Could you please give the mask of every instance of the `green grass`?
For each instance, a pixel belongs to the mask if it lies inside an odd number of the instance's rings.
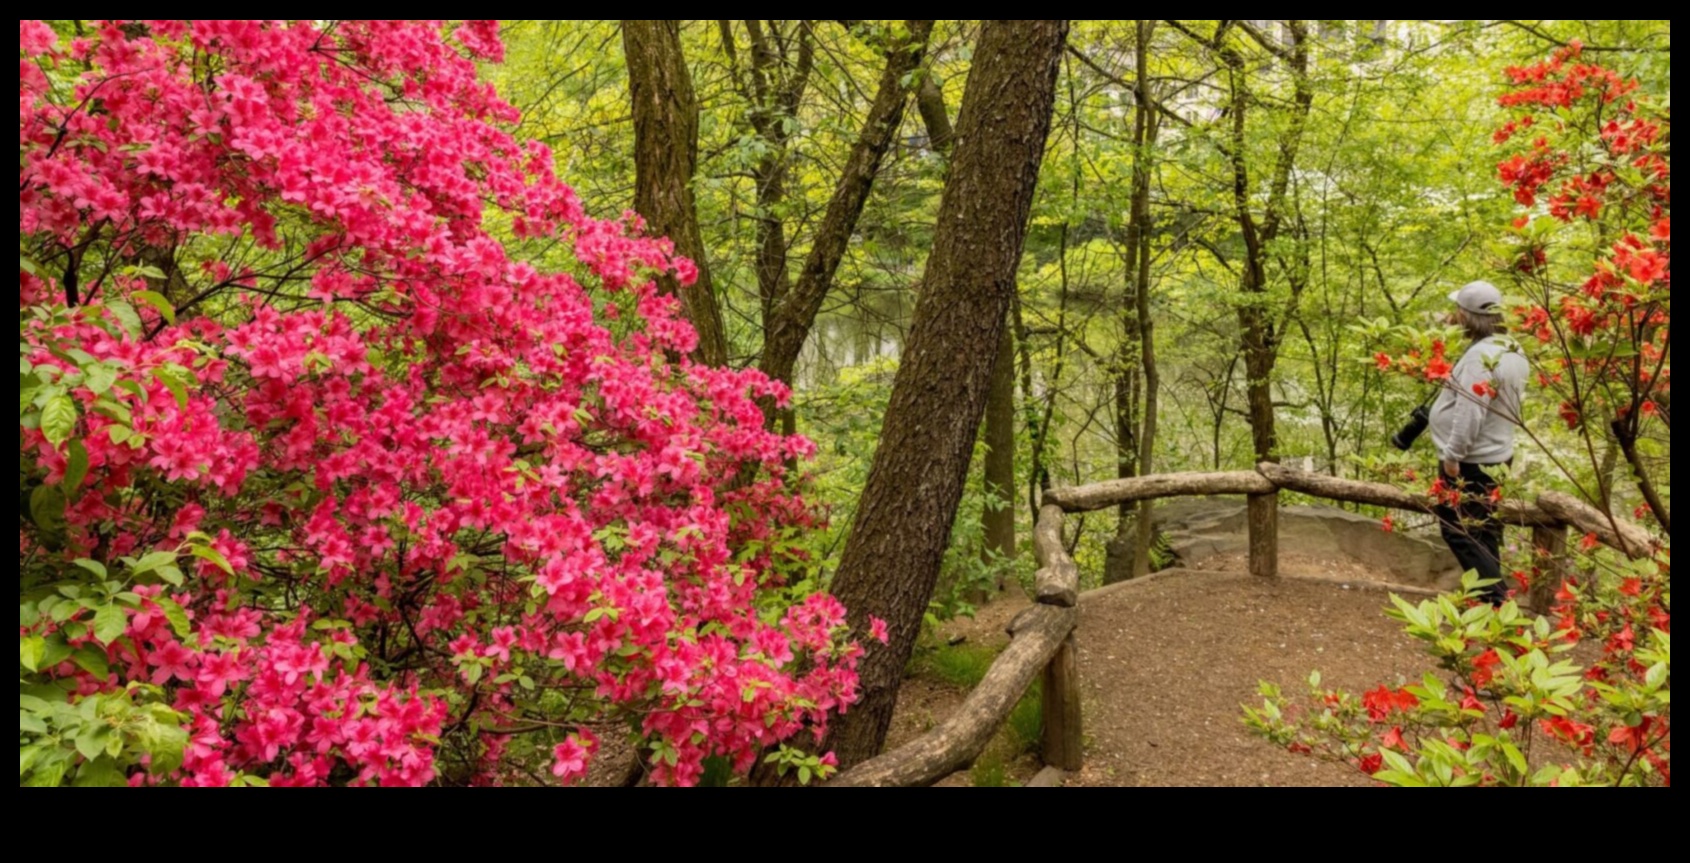
[[[1017,753],[1031,751],[1038,746],[1042,738],[1043,725],[1041,687],[1039,682],[1035,681],[1026,694],[1012,711],[1003,731],[1017,748]]]
[[[982,681],[997,655],[995,650],[975,645],[963,644],[955,646],[942,646],[916,659],[915,663],[917,672],[954,686],[971,690]]]
[[[1003,787],[1013,784],[1009,772],[1010,764],[1027,752],[1034,751],[1040,744],[1043,727],[1041,684],[1036,680],[1016,705],[994,739],[970,768],[971,780],[976,787]],[[969,691],[979,685],[997,657],[998,651],[977,645],[940,646],[919,654],[912,663],[912,673]]]

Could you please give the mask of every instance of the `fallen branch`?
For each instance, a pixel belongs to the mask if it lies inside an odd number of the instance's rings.
[[[1576,530],[1588,535],[1594,535],[1598,541],[1634,559],[1651,557],[1659,548],[1659,543],[1646,529],[1624,518],[1608,516],[1586,503],[1568,494],[1550,491],[1539,495],[1538,503],[1548,514]]]
[[[1259,473],[1252,471],[1215,473],[1172,473],[1106,481],[1082,486],[1054,489],[1045,492],[1044,501],[1058,505],[1066,513],[1095,511],[1124,503],[1159,498],[1209,495],[1272,494],[1277,488]]]
[[[1063,545],[1061,528],[1064,511],[1056,505],[1047,504],[1041,508],[1040,517],[1034,531],[1035,556],[1040,567],[1035,574],[1035,598],[1038,603],[1066,608],[1075,607],[1078,599],[1079,574],[1077,565],[1069,555]]]

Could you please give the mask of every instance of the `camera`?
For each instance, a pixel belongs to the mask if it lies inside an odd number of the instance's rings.
[[[1426,431],[1430,422],[1430,411],[1428,405],[1420,405],[1413,410],[1410,418],[1404,425],[1390,440],[1391,445],[1402,451],[1408,451],[1419,437]]]

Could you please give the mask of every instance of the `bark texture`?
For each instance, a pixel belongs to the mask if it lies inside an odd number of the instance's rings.
[[[832,747],[846,767],[863,762],[877,753],[883,743],[905,667],[913,649],[957,511],[987,398],[991,372],[1013,293],[1035,185],[1051,121],[1056,78],[1068,28],[1064,20],[985,21],[957,121],[954,159],[938,214],[935,237],[906,351],[895,379],[876,454],[833,589],[850,610],[852,624],[865,632],[871,615],[888,622],[890,645],[869,651],[859,667],[863,699],[833,725]]]
[[[636,187],[634,209],[644,217],[651,233],[670,237],[678,253],[692,259],[699,271],[696,284],[684,289],[670,276],[659,280],[661,290],[678,295],[700,339],[693,358],[712,367],[728,364],[728,348],[720,308],[715,297],[697,217],[692,183],[697,164],[698,113],[692,81],[681,50],[678,20],[623,20],[621,26],[628,73],[635,138]]]
[[[1014,343],[1009,327],[1005,326],[1002,330],[992,372],[984,429],[985,442],[988,448],[984,461],[984,485],[986,490],[1000,505],[995,507],[988,505],[982,515],[984,530],[985,550],[1007,560],[1016,556],[1015,514],[1015,466]]]

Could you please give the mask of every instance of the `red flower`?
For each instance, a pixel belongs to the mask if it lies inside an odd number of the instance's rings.
[[[1360,771],[1370,777],[1380,772],[1383,766],[1383,759],[1381,754],[1377,753],[1371,753],[1360,758],[1357,763],[1357,766]]]
[[[1419,705],[1418,699],[1405,689],[1394,692],[1382,685],[1377,689],[1363,693],[1363,705],[1372,721],[1377,722],[1382,721],[1393,712],[1411,710]]]
[[[1381,738],[1380,745],[1381,749],[1387,749],[1406,752],[1407,750],[1400,727],[1393,727],[1390,731]]]
[[[1567,744],[1577,747],[1588,755],[1594,744],[1595,736],[1594,728],[1566,717],[1555,717],[1539,721],[1540,729]]]
[[[1629,273],[1634,280],[1645,285],[1651,284],[1666,277],[1669,271],[1670,258],[1654,250],[1643,250],[1631,255],[1627,267]]]
[[[1470,687],[1465,687],[1463,697],[1460,703],[1460,709],[1466,711],[1476,711],[1480,713],[1485,713],[1485,706],[1478,699],[1475,691]]]
[[[1384,352],[1376,353],[1375,360],[1379,371],[1388,371],[1392,364],[1392,358]]]
[[[1562,403],[1560,410],[1560,416],[1567,425],[1570,430],[1575,430],[1582,424],[1582,416],[1579,410],[1570,403]]]
[[[1474,670],[1472,676],[1473,685],[1483,688],[1494,680],[1495,669],[1500,663],[1500,657],[1494,649],[1489,649],[1475,657],[1473,661]]]

